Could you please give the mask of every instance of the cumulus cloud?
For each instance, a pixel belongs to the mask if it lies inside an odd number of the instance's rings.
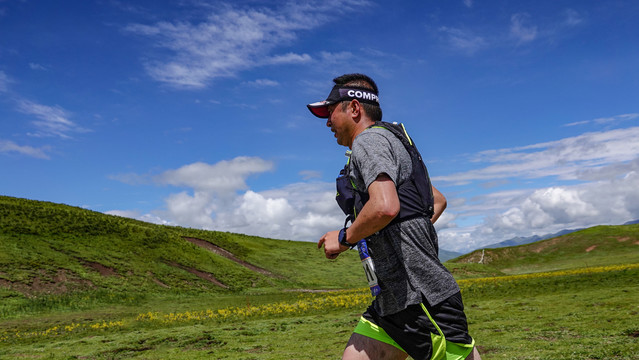
[[[210,193],[202,191],[195,191],[193,195],[183,192],[172,194],[165,199],[166,209],[164,216],[168,217],[167,221],[185,226],[209,229],[212,229],[214,225],[213,216],[213,212],[217,205],[214,196]]]
[[[369,1],[362,0],[332,1],[291,2],[274,9],[268,8],[250,8],[246,9],[229,5],[213,7],[205,6],[202,10],[207,13],[203,21],[195,22],[179,19],[151,24],[130,24],[123,29],[127,32],[151,39],[155,46],[169,51],[170,55],[166,58],[154,58],[144,62],[147,73],[154,79],[177,87],[196,88],[205,87],[213,78],[233,76],[243,70],[261,66],[304,63],[311,60],[311,55],[288,52],[276,53],[279,49],[295,41],[299,32],[315,28],[332,19],[329,15],[335,8],[346,9],[366,5]],[[311,10],[314,16],[307,16]]]
[[[246,188],[245,180],[249,175],[265,172],[273,169],[273,163],[256,157],[238,157],[229,161],[221,161],[213,165],[199,162],[183,166],[179,169],[167,171],[155,177],[155,181],[159,183],[192,188],[196,190],[219,195],[225,194]]]
[[[513,148],[484,151],[468,159],[480,167],[471,171],[432,178],[438,187],[473,186],[483,181],[510,180],[519,181],[544,177],[551,185],[542,186],[529,184],[530,188],[519,188],[507,182],[479,195],[463,198],[464,191],[448,192],[448,208],[436,224],[442,249],[467,251],[518,236],[544,235],[562,230],[605,224],[617,224],[639,218],[639,153],[639,126],[630,128],[588,133],[555,141]],[[344,218],[334,199],[334,183],[313,181],[311,171],[305,181],[263,191],[256,191],[248,187],[246,179],[275,169],[271,162],[255,157],[240,157],[211,164],[193,163],[152,176],[131,174],[113,177],[131,183],[152,183],[183,188],[165,198],[165,207],[146,214],[119,212],[125,216],[133,216],[141,220],[284,239],[315,241],[324,233],[342,227]]]
[[[440,232],[441,246],[447,249],[466,251],[492,244],[518,236],[544,235],[553,233],[566,229],[575,229],[604,224],[620,224],[630,220],[639,219],[639,176],[639,171],[630,171],[622,177],[570,186],[556,186],[529,191],[527,195],[509,199],[508,205],[495,209],[485,209],[484,214],[493,214],[484,218],[482,222],[475,226],[461,228],[451,227]]]
[[[160,185],[169,185],[188,189],[169,195],[165,200],[165,208],[157,209],[151,214],[141,214],[134,211],[114,210],[110,213],[156,223],[170,224],[283,239],[316,241],[322,233],[341,227],[344,219],[334,199],[334,184],[315,182],[290,184],[282,188],[258,192],[248,189],[246,182],[247,178],[274,169],[271,162],[255,157],[240,157],[227,161],[221,161],[215,164],[194,163],[153,176],[130,174],[112,176],[111,178],[131,184],[147,184],[151,182]]]
[[[281,239],[316,241],[325,232],[339,228],[343,225],[344,218],[334,199],[334,184],[320,183],[297,183],[288,185],[282,188],[257,193],[249,190],[237,199],[232,208],[221,210],[216,218],[216,229],[224,229],[228,231],[257,235]]]
[[[443,248],[461,251],[465,251],[495,243],[518,236],[544,235],[567,229],[579,228],[602,224],[619,224],[631,220],[639,219],[639,175],[639,127],[588,133],[556,141],[515,148],[486,151],[473,156],[473,162],[487,165],[467,172],[435,177],[434,182],[457,186],[475,186],[478,182],[499,179],[520,180],[546,178],[555,185],[538,188],[497,190],[470,198],[454,197],[450,200],[448,210],[455,215],[440,233]],[[457,227],[457,223],[466,225]]]
[[[112,210],[104,213],[111,215],[123,217],[132,218],[151,223],[161,225],[176,225],[169,222],[157,216],[150,214],[142,214],[138,211],[134,210]]]

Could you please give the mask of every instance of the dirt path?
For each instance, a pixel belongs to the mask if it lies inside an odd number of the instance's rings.
[[[182,269],[202,279],[210,282],[220,287],[227,289],[230,287],[220,281],[211,274],[206,272],[200,271],[196,269],[189,267],[184,266],[174,262],[169,262],[168,264],[175,267]]]
[[[260,273],[268,276],[277,278],[281,278],[281,276],[274,274],[267,270],[256,266],[249,263],[238,258],[230,252],[222,248],[207,241],[201,239],[188,237],[184,237],[184,239],[198,246],[213,252],[230,260],[252,271]]]

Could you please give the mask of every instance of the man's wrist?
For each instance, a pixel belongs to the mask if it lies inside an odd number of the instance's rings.
[[[353,248],[355,245],[356,244],[352,244],[347,241],[347,232],[346,232],[348,228],[346,227],[345,227],[341,229],[338,236],[338,240],[340,244],[341,245],[349,248]]]

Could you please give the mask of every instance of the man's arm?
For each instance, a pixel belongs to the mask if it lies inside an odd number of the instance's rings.
[[[364,206],[353,223],[348,229],[346,233],[346,240],[350,243],[354,245],[360,240],[369,236],[384,228],[398,215],[400,208],[399,200],[396,189],[395,184],[387,174],[381,174],[368,186],[369,199]],[[323,244],[326,258],[333,259],[348,248],[339,244],[338,240],[339,230],[325,233],[317,244],[319,249]]]
[[[434,224],[444,211],[446,209],[447,205],[447,201],[443,194],[437,190],[434,186],[431,185],[433,193],[434,201],[434,213],[432,217],[431,218],[431,222]]]

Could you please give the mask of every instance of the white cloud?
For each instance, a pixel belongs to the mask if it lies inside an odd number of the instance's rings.
[[[589,124],[597,124],[599,125],[617,123],[633,120],[639,118],[639,113],[629,113],[627,114],[623,114],[610,117],[596,118],[597,119],[579,121],[566,124],[564,126],[568,127],[573,126]]]
[[[285,239],[312,241],[317,241],[322,234],[328,231],[337,229],[343,226],[344,218],[334,199],[334,184],[322,183],[298,183],[288,185],[283,188],[256,193],[252,191],[248,191],[239,198],[231,209],[224,209],[217,213],[215,229],[222,229],[229,231]]]
[[[282,188],[259,192],[247,189],[246,180],[249,176],[272,170],[273,166],[271,162],[259,158],[240,157],[227,161],[221,161],[215,164],[194,163],[154,176],[129,174],[112,176],[112,179],[132,184],[144,184],[151,180],[158,184],[178,186],[193,190],[171,194],[165,200],[165,209],[157,209],[151,214],[140,214],[134,211],[115,210],[110,213],[156,223],[174,224],[221,231],[227,231],[283,239],[315,241],[325,232],[339,228],[343,225],[344,218],[334,199],[334,184],[316,182],[291,184]]]
[[[50,157],[46,152],[49,148],[36,148],[29,146],[20,146],[13,142],[8,140],[4,140],[0,139],[0,153],[17,153],[28,156],[43,159],[49,159]]]
[[[199,162],[183,166],[179,169],[167,171],[155,177],[155,181],[159,183],[192,188],[196,190],[219,195],[234,192],[238,190],[246,189],[245,179],[250,175],[268,171],[273,169],[273,163],[256,157],[238,157],[230,161],[221,161],[213,165]]]
[[[242,221],[242,228],[247,229],[252,233],[257,230],[264,236],[268,236],[275,237],[284,235],[283,230],[288,224],[290,220],[295,218],[297,214],[286,198],[269,198],[252,191],[247,191],[241,198],[240,206],[233,211],[233,217]]]
[[[575,188],[563,187],[551,187],[551,188],[536,190],[519,206],[510,209],[489,221],[494,231],[505,230],[513,230],[515,231],[524,229],[536,231],[540,230],[545,231],[550,227],[556,224],[570,224],[577,219],[590,218],[598,215],[598,211],[593,205],[588,203],[583,200],[583,192]]]
[[[87,130],[82,128],[69,119],[71,115],[68,111],[58,106],[50,106],[39,104],[28,100],[20,99],[17,102],[17,110],[22,113],[34,116],[40,120],[32,121],[32,123],[37,129],[37,132],[28,134],[37,137],[58,137],[66,139],[71,138],[71,133],[78,132],[86,132]]]
[[[165,21],[150,25],[140,24],[129,24],[124,31],[153,39],[157,47],[168,50],[171,55],[167,58],[158,58],[144,62],[147,72],[154,79],[177,87],[202,88],[215,78],[233,76],[240,71],[260,66],[302,63],[312,60],[310,55],[291,53],[277,54],[278,49],[287,45],[296,40],[298,32],[313,29],[331,20],[330,14],[337,8],[343,10],[366,5],[368,1],[360,0],[340,1],[315,1],[303,3],[290,2],[276,9],[262,8],[254,8],[246,9],[229,5],[215,7],[204,6],[203,11],[209,12],[205,20],[198,23],[183,20]]]
[[[281,85],[276,81],[268,79],[259,79],[252,81],[244,83],[248,86],[257,88],[270,87],[275,87]]]
[[[529,21],[530,17],[527,13],[519,13],[511,16],[511,23],[510,32],[511,36],[515,38],[519,43],[523,43],[532,41],[537,38],[538,30],[537,26],[531,25]]]
[[[476,182],[510,178],[521,180],[543,177],[555,178],[553,186],[529,184],[530,188],[508,188],[509,184],[491,188],[491,192],[464,199],[463,192],[446,194],[450,206],[436,224],[442,249],[466,251],[518,236],[545,235],[561,230],[604,224],[619,224],[639,217],[639,127],[631,128],[589,133],[556,141],[513,148],[488,151],[477,154],[472,160],[487,165],[480,169],[452,175],[435,177],[433,182],[453,184],[461,179],[475,187]],[[194,163],[154,176],[141,176],[160,184],[182,187],[187,189],[165,198],[166,207],[144,215],[150,221],[284,239],[315,241],[327,231],[338,229],[343,225],[344,217],[334,199],[334,183],[307,181],[269,190],[257,192],[248,188],[246,181],[249,176],[273,170],[273,164],[260,158],[242,157],[214,164]],[[125,179],[141,182],[129,174]],[[561,183],[561,179],[570,179],[569,183]]]
[[[8,90],[8,86],[10,82],[10,80],[6,74],[2,71],[0,71],[0,93],[7,92]]]
[[[444,27],[439,28],[440,33],[444,34],[445,38],[454,49],[462,51],[467,53],[472,54],[486,46],[486,41],[480,36],[474,34],[467,30],[464,30],[457,28]]]
[[[304,171],[300,171],[299,174],[303,179],[304,180],[318,179],[321,178],[321,172],[310,170],[302,170]]]
[[[459,184],[481,180],[485,181],[490,180],[512,178],[526,178],[530,179],[554,176],[564,179],[578,179],[585,169],[594,169],[615,162],[625,162],[633,160],[639,153],[639,127],[632,127],[601,132],[594,132],[550,142],[521,147],[484,151],[477,154],[473,160],[477,163],[489,163],[486,167],[465,172],[442,176],[435,176],[433,181]]]
[[[190,195],[185,192],[170,195],[165,201],[167,210],[165,215],[169,218],[167,221],[186,226],[210,229],[214,227],[214,222],[212,216],[216,206],[214,197],[209,193],[201,191],[195,191],[193,195]]]
[[[621,177],[571,186],[557,186],[529,191],[528,196],[518,197],[518,201],[511,201],[498,211],[487,209],[483,214],[490,214],[481,223],[471,227],[445,228],[439,234],[442,248],[465,251],[492,244],[518,236],[544,235],[553,233],[566,229],[575,229],[604,224],[619,224],[639,218],[639,171],[631,171]]]
[[[560,13],[552,20],[533,22],[530,14],[522,12],[511,14],[508,28],[490,32],[486,27],[478,28],[465,24],[461,26],[442,26],[438,28],[438,32],[451,48],[472,55],[484,49],[517,46],[535,41],[545,40],[545,44],[556,44],[570,35],[575,27],[584,21],[580,13],[572,9],[568,9]],[[464,0],[464,5],[470,8],[474,6],[474,0]]]
[[[151,223],[155,224],[164,225],[176,225],[169,222],[157,216],[150,214],[142,214],[138,211],[132,210],[112,210],[104,213],[117,216],[123,217],[132,218]]]
[[[299,54],[289,53],[282,55],[277,55],[264,59],[262,63],[267,64],[279,65],[283,64],[291,64],[306,63],[312,60],[311,56],[307,54]]]
[[[576,10],[572,9],[567,9],[565,12],[565,16],[566,16],[565,20],[565,24],[569,26],[574,26],[579,24],[583,22],[583,19],[581,15]]]
[[[47,69],[46,67],[40,64],[34,63],[29,63],[29,65],[30,69],[35,70],[46,71]]]
[[[345,51],[339,52],[331,52],[321,51],[319,54],[321,63],[327,63],[325,62],[333,63],[337,63],[344,62],[352,60],[355,56],[353,53]]]
[[[486,166],[463,173],[435,177],[433,182],[476,187],[478,182],[499,179],[511,179],[521,182],[525,180],[546,177],[555,185],[541,188],[531,183],[532,188],[500,190],[470,198],[460,197],[461,192],[449,199],[448,211],[456,215],[441,227],[440,239],[442,248],[465,251],[506,240],[518,236],[545,235],[562,230],[586,227],[602,224],[620,224],[630,220],[639,219],[639,133],[639,127],[605,131],[588,133],[565,139],[515,148],[484,151],[473,157],[475,162]]]

